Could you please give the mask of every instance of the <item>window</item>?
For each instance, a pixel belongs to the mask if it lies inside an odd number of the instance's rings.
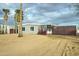
[[[25,27],[22,27],[22,31],[25,31]]]
[[[51,25],[47,25],[47,28],[51,28]]]
[[[33,31],[34,31],[34,27],[30,27],[30,30]]]

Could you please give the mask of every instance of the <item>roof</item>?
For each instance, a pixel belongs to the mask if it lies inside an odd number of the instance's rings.
[[[25,23],[21,25],[55,25],[53,24],[44,24],[38,23],[40,24],[36,23]]]

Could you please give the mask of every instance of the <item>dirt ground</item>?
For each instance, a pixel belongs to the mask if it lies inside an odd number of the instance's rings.
[[[8,35],[4,34],[6,35],[0,35],[0,55],[3,56],[78,56],[79,55],[79,51],[78,53],[79,49],[78,45],[79,47],[79,42],[74,42],[79,39],[79,37],[73,36],[68,36],[64,35],[66,36],[62,35],[28,35],[24,34],[24,36],[19,38],[16,34],[6,34]]]

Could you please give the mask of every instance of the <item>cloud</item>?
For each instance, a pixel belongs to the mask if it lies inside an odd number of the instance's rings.
[[[3,20],[3,17],[0,17],[0,20]]]
[[[15,13],[15,10],[11,9],[10,8],[9,17],[14,17]]]
[[[73,4],[69,3],[23,3],[24,18],[23,23],[29,23],[27,22],[34,23],[39,23],[48,24],[46,23],[53,24],[67,24],[65,23],[69,24],[67,23],[73,24],[71,23],[76,24],[78,24],[79,17],[75,15],[75,6],[74,8]],[[3,3],[5,4],[1,3],[0,6],[0,10],[2,10],[4,8],[8,8],[10,11],[8,22],[10,24],[14,24],[14,18],[15,10],[19,8],[19,3],[13,3],[7,4]],[[0,11],[0,17],[4,16],[3,15],[2,11]]]
[[[40,23],[58,23],[59,25],[59,23],[71,21],[70,17],[71,19],[72,16],[76,16],[74,14],[74,9],[71,5],[70,7],[70,4],[35,4],[37,5],[33,5],[31,8],[31,6],[25,9],[25,10],[27,13],[26,12],[27,16],[26,18],[30,21],[34,21]],[[31,5],[32,5],[32,4],[31,3]],[[25,16],[26,16],[26,15],[25,14]],[[67,21],[67,19],[68,19],[68,20]]]

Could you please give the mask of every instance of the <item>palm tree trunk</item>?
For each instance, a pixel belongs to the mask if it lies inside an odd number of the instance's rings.
[[[18,25],[18,37],[23,37],[22,28],[22,2],[20,5],[20,21],[18,23],[19,27]]]
[[[3,22],[3,34],[5,34],[5,29],[4,31],[5,27],[4,29],[5,25],[5,19]]]
[[[22,37],[23,36],[22,29],[22,21],[21,21],[19,22],[18,23],[18,37]]]
[[[5,32],[7,35],[7,20],[5,24],[6,28]]]
[[[17,33],[17,21],[15,19],[15,33]]]
[[[8,21],[4,20],[4,34],[7,34],[7,22]]]
[[[18,37],[23,37],[22,28],[22,14],[20,14],[20,21],[18,23]]]
[[[5,33],[5,21],[4,19],[3,30],[4,35]]]

